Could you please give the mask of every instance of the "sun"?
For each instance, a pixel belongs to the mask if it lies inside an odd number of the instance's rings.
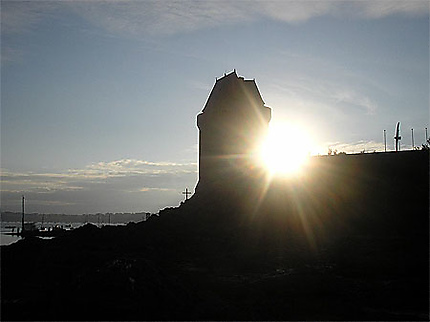
[[[271,123],[266,137],[263,141],[260,148],[260,157],[264,166],[271,175],[295,175],[300,174],[309,157],[309,138],[304,130],[300,127],[298,125],[286,123]]]

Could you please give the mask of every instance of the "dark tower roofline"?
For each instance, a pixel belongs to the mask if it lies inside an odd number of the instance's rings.
[[[240,81],[249,93],[253,93],[257,99],[261,102],[262,105],[266,105],[261,95],[257,85],[255,79],[246,79],[242,76],[238,76],[235,68],[233,71],[228,74],[224,74],[221,78],[216,78],[216,81],[207,99],[203,109],[201,113],[205,112],[211,99],[214,100],[214,96],[218,95],[217,91],[225,82],[234,81],[238,82]]]
[[[234,76],[235,74],[237,78],[238,76],[236,72],[236,69],[235,69],[229,73],[224,73],[224,75],[222,77],[218,78],[216,78],[216,82],[223,80],[225,78],[230,76],[234,74]],[[241,77],[242,79],[244,78],[242,77]]]

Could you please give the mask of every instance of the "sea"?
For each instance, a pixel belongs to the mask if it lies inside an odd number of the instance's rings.
[[[9,233],[16,232],[18,228],[21,229],[21,223],[15,222],[1,222],[0,233],[0,246],[9,245],[14,243],[22,239],[22,237],[16,235],[12,235]],[[46,222],[43,226],[47,228],[51,228],[55,226],[59,226],[68,229],[74,229],[86,224],[84,223],[72,223],[50,222]],[[41,228],[41,223],[35,223],[37,228]],[[38,238],[48,239],[55,238],[53,237],[40,237]]]

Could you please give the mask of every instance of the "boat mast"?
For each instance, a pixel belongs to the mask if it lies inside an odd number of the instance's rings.
[[[24,223],[25,207],[25,198],[23,194],[22,199],[22,226],[21,233],[24,233]]]

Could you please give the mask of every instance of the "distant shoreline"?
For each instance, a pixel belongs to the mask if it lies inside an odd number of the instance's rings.
[[[25,222],[52,222],[75,223],[110,223],[114,224],[117,223],[138,222],[147,220],[152,214],[148,212],[140,212],[138,213],[107,213],[85,214],[76,215],[56,214],[45,214],[33,213],[25,214]],[[0,217],[1,222],[21,222],[22,215],[20,212],[2,211]]]

